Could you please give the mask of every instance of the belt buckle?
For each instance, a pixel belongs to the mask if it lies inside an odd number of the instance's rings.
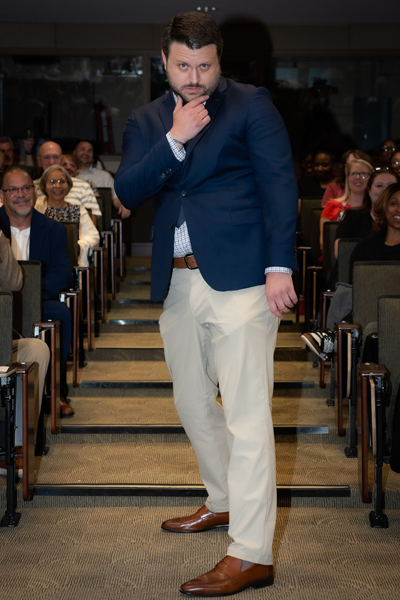
[[[188,262],[187,258],[189,257],[193,257],[194,256],[192,252],[191,254],[184,255],[184,260],[187,268],[190,270],[195,270],[199,268],[197,267],[191,267]]]

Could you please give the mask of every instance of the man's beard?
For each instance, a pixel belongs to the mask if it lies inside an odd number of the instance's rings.
[[[201,85],[193,83],[186,84],[186,85],[179,88],[175,85],[173,80],[170,76],[168,71],[166,68],[166,73],[169,85],[171,89],[174,93],[182,98],[184,105],[201,95],[206,95],[211,96],[214,91],[218,88],[220,82],[221,74],[220,68],[214,79],[210,82],[208,86]],[[184,95],[186,88],[198,88],[201,92],[198,96],[192,97]]]

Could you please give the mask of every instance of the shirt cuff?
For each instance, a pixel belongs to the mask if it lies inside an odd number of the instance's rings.
[[[266,275],[271,272],[280,272],[285,273],[291,275],[293,274],[293,270],[289,268],[283,267],[270,267],[265,269],[265,275]]]
[[[169,131],[166,135],[167,140],[176,159],[181,162],[185,159],[186,153],[186,152],[185,148],[179,149],[178,145],[177,145],[172,137],[172,136]]]

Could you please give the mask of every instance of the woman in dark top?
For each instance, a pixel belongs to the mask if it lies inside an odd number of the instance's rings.
[[[392,183],[386,189],[380,196],[374,207],[375,219],[374,229],[376,229],[375,235],[370,236],[360,241],[353,251],[350,261],[350,281],[352,277],[353,266],[356,261],[400,261],[400,183]]]
[[[326,189],[330,183],[336,181],[336,175],[334,172],[334,165],[335,159],[334,155],[329,152],[323,151],[319,151],[313,155],[314,176],[309,177],[304,177],[298,180],[298,190],[299,198],[308,197],[322,198]]]
[[[346,211],[344,218],[337,227],[334,252],[336,259],[338,254],[338,245],[339,239],[346,238],[364,238],[370,235],[374,222],[374,205],[384,190],[390,185],[397,182],[396,174],[391,169],[385,168],[377,168],[373,173],[369,179],[362,206]]]
[[[376,202],[374,208],[375,221],[374,226],[375,234],[367,237],[360,241],[352,252],[350,263],[350,280],[351,282],[354,263],[360,261],[400,261],[400,183],[392,183],[384,191]],[[323,360],[327,360],[333,351],[335,339],[333,330],[330,328],[335,321],[346,320],[348,312],[351,308],[351,301],[352,291],[350,285],[345,289],[341,289],[341,294],[335,293],[328,312],[327,323],[328,329],[305,333],[301,336],[308,346]],[[343,308],[349,306],[348,311]]]

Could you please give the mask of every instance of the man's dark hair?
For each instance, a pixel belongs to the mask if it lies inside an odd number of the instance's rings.
[[[92,141],[85,139],[80,139],[75,146],[75,151],[79,144],[83,143],[87,143],[91,145],[94,152],[94,145]]]
[[[7,136],[0,136],[0,144],[9,143],[13,146],[13,142],[11,137]]]
[[[212,44],[216,44],[218,58],[221,58],[223,47],[223,38],[216,23],[211,17],[204,13],[196,12],[188,12],[184,13],[180,13],[170,20],[165,30],[161,39],[161,48],[167,58],[168,58],[170,46],[172,42],[182,43],[192,50],[196,50]]]

